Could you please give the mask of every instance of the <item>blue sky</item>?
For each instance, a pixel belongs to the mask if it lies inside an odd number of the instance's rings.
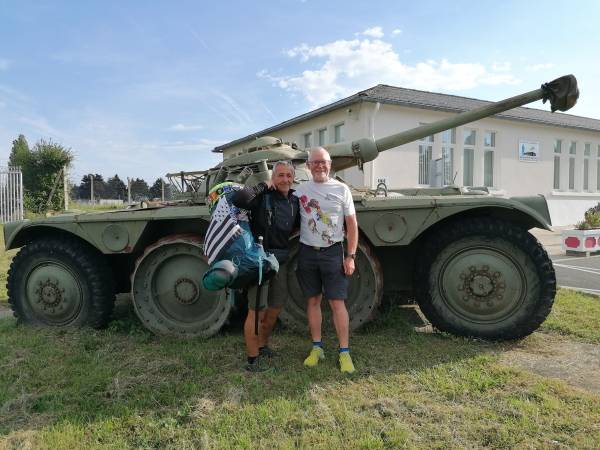
[[[41,138],[50,139],[72,149],[76,157],[71,177],[77,183],[85,173],[141,177],[150,182],[170,171],[206,169],[220,161],[210,150],[216,146],[262,129],[332,101],[380,83],[491,100],[497,100],[539,87],[541,83],[571,72],[577,76],[581,92],[580,100],[570,113],[600,119],[600,76],[598,24],[600,1],[575,2],[468,1],[436,2],[374,1],[243,1],[229,2],[177,1],[0,1],[0,162],[6,163],[13,140],[23,133],[31,145]]]

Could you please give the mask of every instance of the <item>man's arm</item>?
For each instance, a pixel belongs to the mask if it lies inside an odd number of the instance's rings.
[[[262,182],[252,187],[246,186],[242,190],[236,191],[231,198],[232,202],[236,207],[244,209],[250,210],[254,208],[258,205],[260,201],[260,197],[263,193],[268,191],[270,187],[269,184],[270,183]]]
[[[345,274],[349,276],[352,275],[355,269],[355,259],[350,255],[356,255],[357,248],[358,242],[358,227],[357,223],[356,214],[348,216],[345,216],[345,225],[347,233],[347,253],[344,259],[344,270]]]

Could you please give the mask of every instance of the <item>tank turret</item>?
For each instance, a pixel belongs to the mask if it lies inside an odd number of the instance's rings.
[[[566,111],[575,105],[579,95],[576,77],[567,75],[544,84],[538,89],[428,124],[378,139],[366,137],[353,141],[323,146],[329,151],[332,158],[332,170],[337,171],[356,166],[362,169],[364,163],[374,160],[382,152],[416,140],[527,104],[540,100],[549,101],[552,111]],[[304,163],[308,157],[308,151],[299,149],[294,143],[286,143],[276,137],[264,136],[251,141],[241,154],[226,159],[214,168],[205,172],[200,183],[196,183],[193,190],[198,193],[192,197],[197,201],[202,202],[204,197],[213,186],[226,180],[254,184],[269,178],[269,164],[278,160],[292,160],[302,173]],[[181,175],[177,174],[166,174],[172,179]]]

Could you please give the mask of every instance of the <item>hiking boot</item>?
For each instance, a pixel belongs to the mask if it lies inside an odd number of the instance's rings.
[[[304,361],[304,365],[308,367],[314,367],[318,364],[319,360],[323,360],[325,358],[323,349],[319,347],[313,347],[310,352],[308,356]]]
[[[263,359],[259,356],[251,363],[247,362],[245,366],[245,370],[248,372],[255,373],[264,372],[270,370],[272,367]]]
[[[276,353],[269,347],[268,346],[264,346],[259,349],[259,357],[263,357],[266,358],[271,359],[276,356]]]
[[[352,359],[349,353],[350,352],[341,352],[343,353],[339,353],[339,357],[340,369],[341,372],[347,374],[352,374],[355,372],[355,368],[353,364]]]

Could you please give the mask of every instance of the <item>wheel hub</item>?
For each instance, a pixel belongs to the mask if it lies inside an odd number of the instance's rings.
[[[192,304],[196,302],[198,298],[198,294],[199,290],[198,287],[194,281],[188,278],[179,278],[176,282],[174,288],[174,293],[175,297],[181,304],[188,305]]]
[[[38,303],[42,303],[44,308],[49,307],[56,307],[62,302],[63,298],[64,289],[60,288],[58,283],[48,279],[44,282],[39,281],[39,288],[35,291],[38,295]]]
[[[77,316],[83,307],[84,299],[81,283],[75,272],[68,266],[56,261],[44,261],[32,269],[28,275],[26,283],[26,296],[27,302],[38,320],[49,325],[62,326],[70,324]]]
[[[502,301],[504,297],[505,287],[504,281],[500,272],[496,271],[492,273],[487,265],[479,266],[471,266],[460,274],[460,282],[457,290],[464,292],[462,298],[464,302],[475,301],[475,306],[479,306],[483,303],[489,307],[494,306],[495,301]]]

